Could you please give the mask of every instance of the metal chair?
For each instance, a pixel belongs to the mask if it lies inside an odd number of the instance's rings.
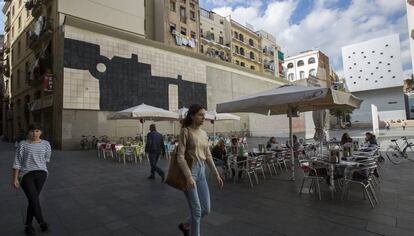
[[[311,180],[311,183],[309,189],[309,194],[314,187],[319,196],[319,200],[322,200],[321,195],[319,180],[324,180],[324,177],[318,176],[317,170],[316,169],[312,167],[312,163],[310,161],[306,160],[299,160],[299,165],[301,169],[303,174],[303,178],[300,190],[299,195],[302,195],[304,184],[306,180]]]
[[[372,173],[372,169],[376,167],[377,166],[369,164],[362,167],[352,167],[346,169],[345,177],[343,181],[342,196],[341,198],[343,199],[345,194],[347,195],[347,198],[349,198],[349,193],[350,185],[353,184],[359,185],[362,187],[363,191],[363,198],[368,197],[368,199],[370,203],[372,208],[374,208],[374,200],[376,204],[378,204],[378,200],[375,194],[375,192],[373,188],[371,179]]]

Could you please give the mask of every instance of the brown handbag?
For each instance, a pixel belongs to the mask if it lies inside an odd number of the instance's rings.
[[[166,178],[165,183],[171,186],[172,187],[177,189],[181,191],[185,191],[187,188],[187,180],[182,170],[178,164],[177,157],[178,159],[178,147],[176,147],[171,154],[169,169]],[[187,163],[187,164],[191,169],[192,165],[192,159],[187,157],[187,150],[185,153],[185,159]]]

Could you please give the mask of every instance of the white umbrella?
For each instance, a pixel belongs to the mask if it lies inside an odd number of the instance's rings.
[[[216,137],[215,128],[215,121],[235,120],[240,120],[240,118],[239,116],[228,113],[218,113],[214,110],[215,111],[209,111],[206,113],[206,117],[208,115],[213,123],[213,138],[214,136],[213,144],[215,141],[215,135]]]
[[[294,113],[301,112],[337,108],[359,108],[362,100],[348,93],[338,91],[327,88],[286,85],[280,87],[251,95],[239,98],[225,103],[217,104],[217,112],[252,112],[267,115],[288,114],[289,120],[289,126],[292,168],[292,180],[294,180],[294,159],[293,142],[292,119],[296,114]]]
[[[138,119],[142,121],[142,136],[145,146],[144,131],[144,123],[145,119],[157,121],[171,121],[178,120],[179,117],[177,113],[173,112],[160,108],[152,106],[147,105],[143,103],[143,104],[120,111],[116,112],[113,114],[108,116],[108,119],[116,120],[117,119]]]

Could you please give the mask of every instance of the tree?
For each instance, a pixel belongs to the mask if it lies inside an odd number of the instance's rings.
[[[336,124],[342,127],[342,123],[345,119],[347,114],[351,114],[353,110],[354,109],[344,108],[333,108],[335,109],[330,109],[330,113],[331,115],[336,117],[337,121]]]

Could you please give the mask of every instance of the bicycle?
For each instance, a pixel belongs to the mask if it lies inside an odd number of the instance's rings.
[[[82,135],[82,138],[80,142],[80,149],[83,150],[89,150],[90,146],[90,144],[87,136],[86,135]]]
[[[390,145],[386,151],[386,154],[388,158],[393,164],[397,165],[401,163],[403,159],[406,159],[410,161],[414,162],[414,157],[413,155],[414,151],[413,149],[414,145],[413,143],[408,141],[407,137],[401,137],[401,138],[404,142],[401,147],[398,143],[398,139],[393,139],[390,141],[395,143],[395,145]],[[411,149],[408,153],[406,149]],[[409,158],[409,152],[411,154]]]

